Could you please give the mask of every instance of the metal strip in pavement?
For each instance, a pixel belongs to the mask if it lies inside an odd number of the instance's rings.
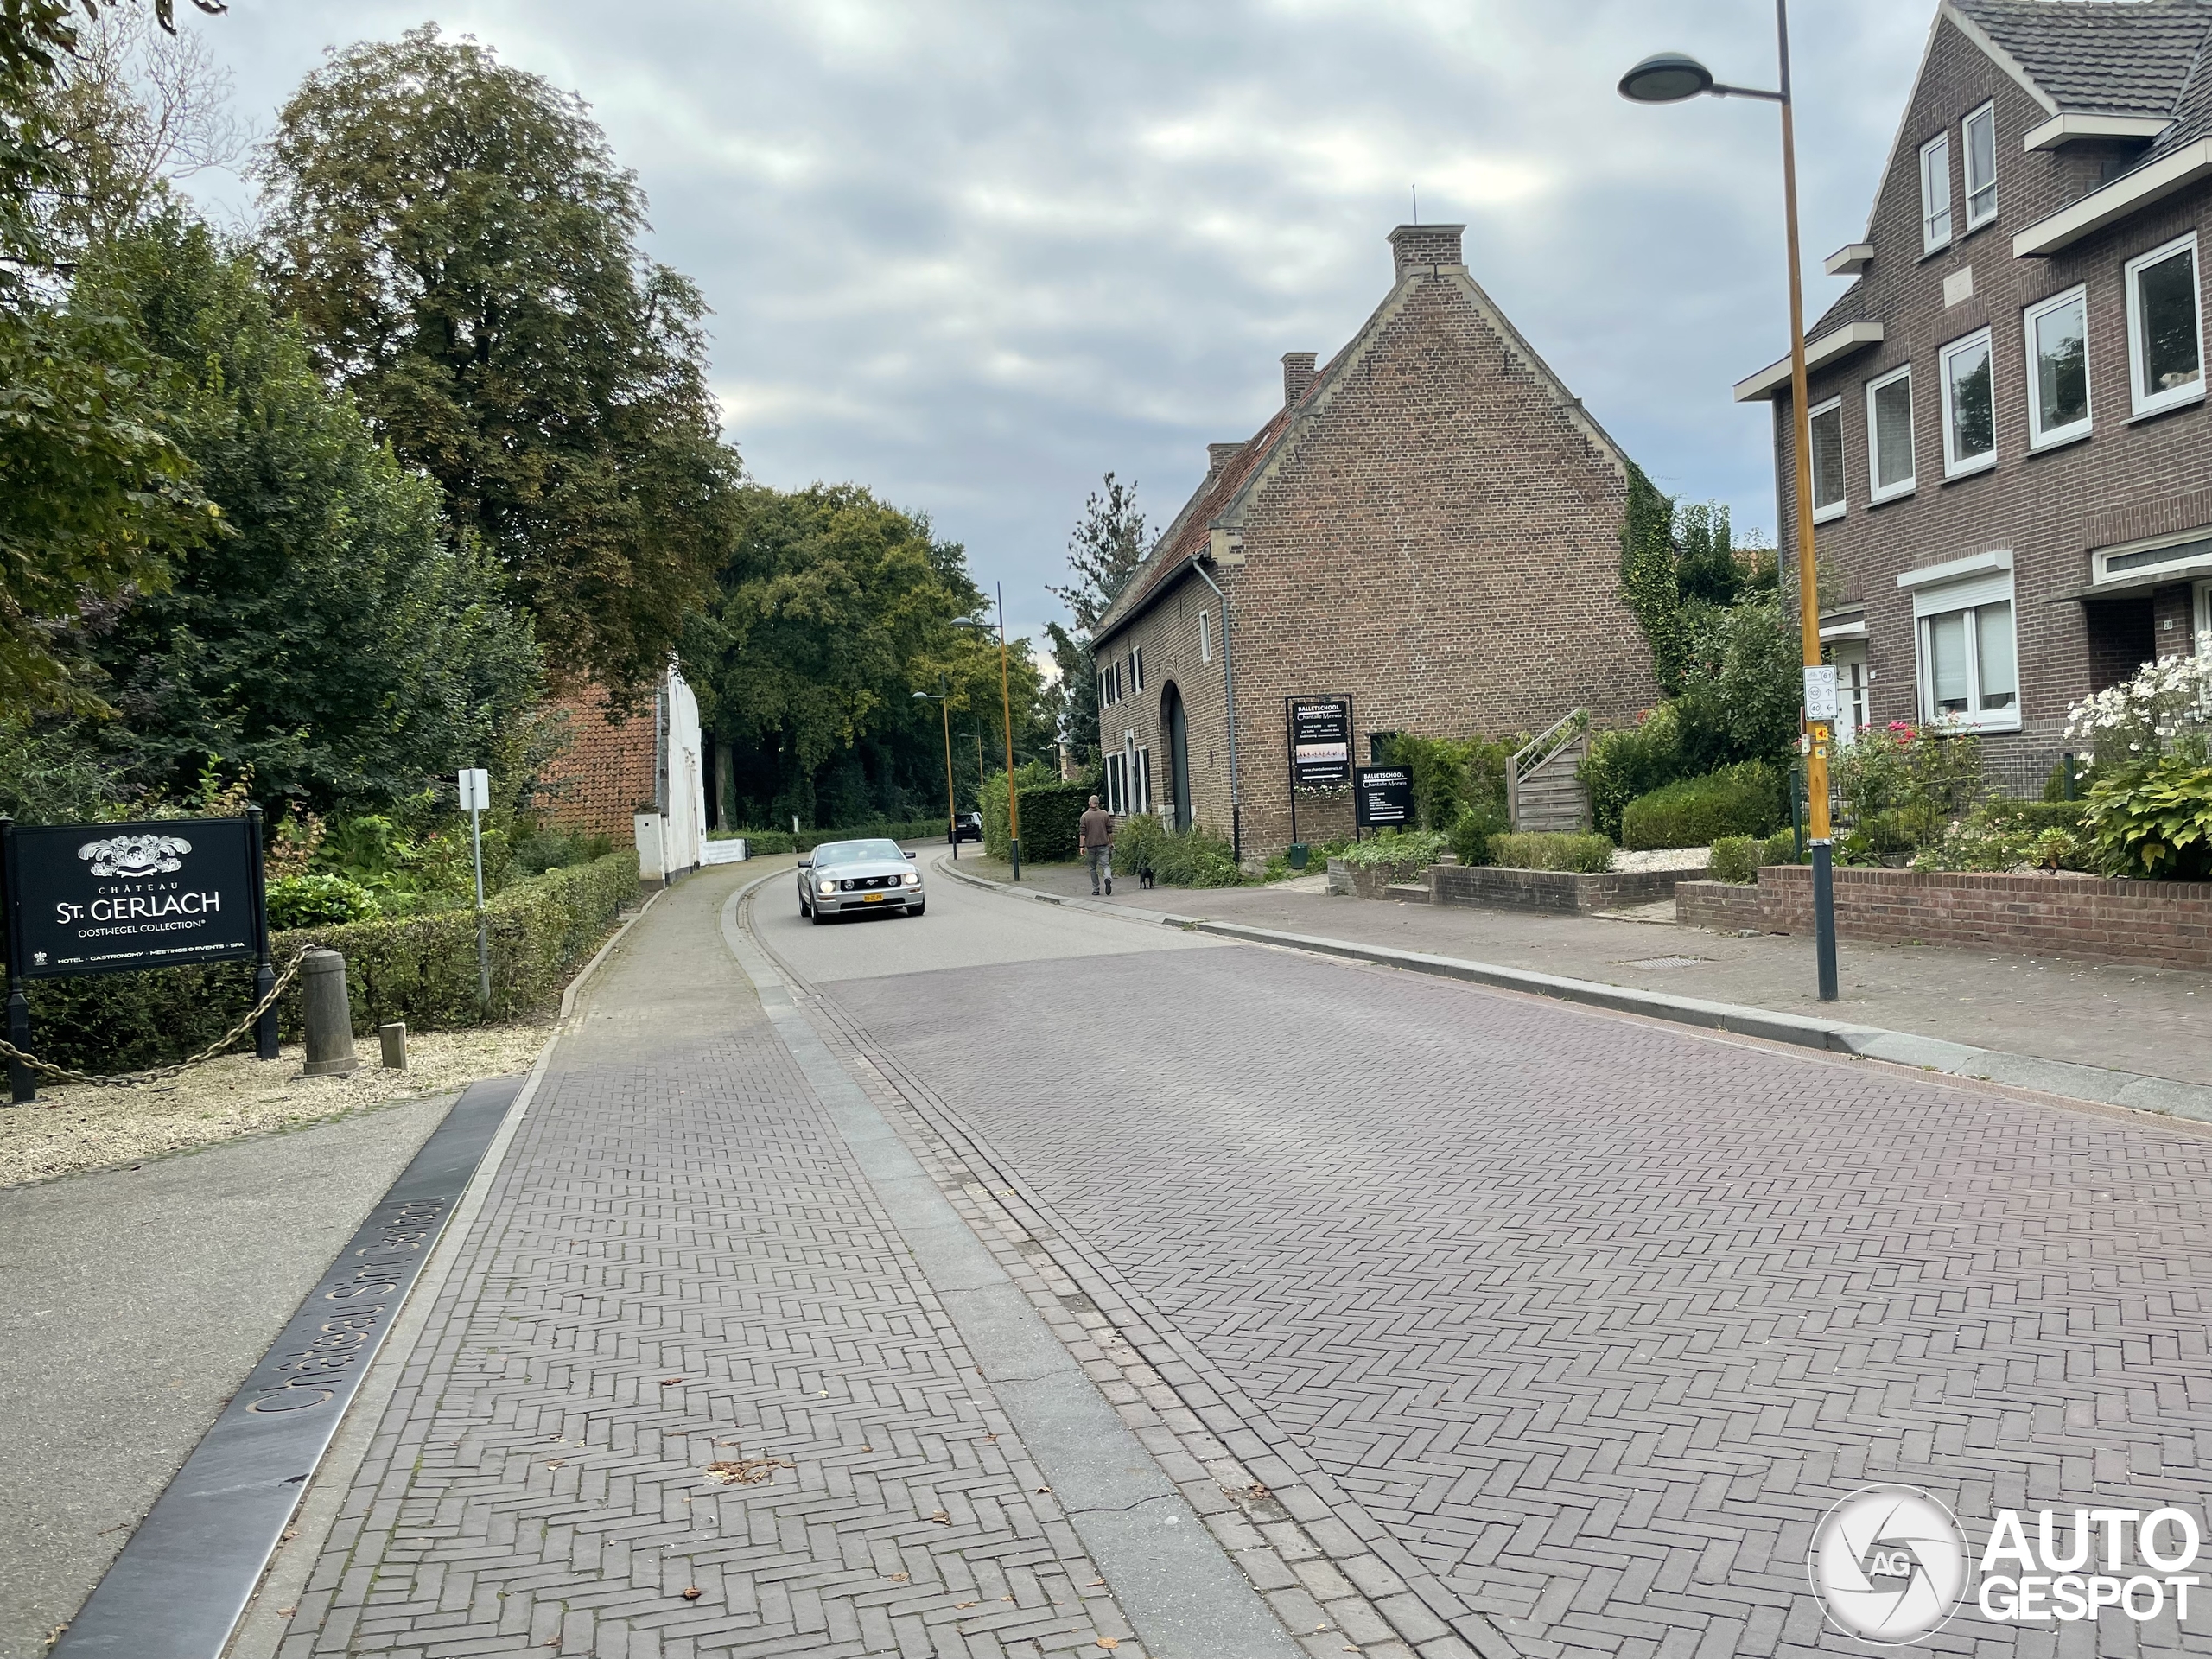
[[[772,962],[737,922],[739,906],[772,874],[742,887],[724,903],[721,926],[727,947],[751,981],[772,1027],[829,1115],[1033,1459],[1154,1659],[1300,1659],[1300,1651],[1251,1582],[1224,1554],[1196,1512],[957,1211],[807,1020]]]
[[[969,886],[1142,924],[1164,925],[1225,938],[1359,961],[1708,1029],[1885,1062],[2082,1102],[2201,1122],[2212,1122],[2212,1087],[2144,1074],[1975,1046],[1890,1029],[1593,982],[1427,953],[1198,917],[1122,906],[1003,883],[948,868],[939,860],[938,871]]]
[[[525,1081],[520,1075],[472,1083],[311,1292],[148,1514],[53,1649],[53,1659],[213,1659],[223,1652],[308,1481],[456,1205]]]

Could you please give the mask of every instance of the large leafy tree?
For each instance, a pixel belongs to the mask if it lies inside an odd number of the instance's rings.
[[[403,467],[372,435],[349,397],[321,381],[297,325],[276,315],[249,255],[226,252],[207,229],[170,214],[109,247],[79,279],[76,308],[122,319],[168,370],[168,429],[229,528],[222,537],[157,549],[172,572],[168,586],[86,622],[79,636],[120,718],[84,723],[79,741],[108,757],[126,788],[182,791],[213,758],[227,774],[251,766],[258,794],[321,809],[380,806],[462,765],[482,765],[502,751],[539,690],[540,664],[527,621],[504,601],[500,575],[467,540],[446,536],[436,486]]]
[[[403,461],[437,480],[453,522],[498,561],[563,675],[593,677],[621,696],[657,674],[726,545],[738,459],[719,439],[719,408],[706,383],[702,298],[689,280],[641,254],[646,204],[580,100],[502,62],[487,48],[423,26],[395,42],[362,43],[336,53],[286,103],[267,150],[264,178],[270,270],[284,307],[301,317],[321,365],[348,387]]]
[[[713,602],[693,621],[683,658],[717,739],[731,743],[740,816],[753,823],[846,824],[870,816],[922,817],[941,808],[944,797],[943,729],[938,706],[912,694],[949,690],[957,728],[984,733],[995,770],[1002,747],[999,652],[995,636],[953,626],[984,607],[959,544],[935,538],[925,518],[888,507],[860,486],[818,486],[790,493],[753,485],[742,490],[736,534]],[[1024,641],[1014,641],[1009,663],[1018,760],[1036,760],[1050,751],[1038,671]],[[962,798],[969,798],[972,766],[960,762]]]
[[[1090,493],[1069,543],[1068,563],[1073,580],[1065,586],[1048,585],[1046,589],[1067,606],[1076,625],[1072,632],[1056,622],[1046,626],[1058,671],[1054,710],[1059,737],[1085,763],[1095,763],[1100,752],[1096,664],[1091,642],[1097,625],[1152,550],[1154,542],[1137,500],[1135,483],[1122,485],[1110,470],[1103,477],[1101,488]]]

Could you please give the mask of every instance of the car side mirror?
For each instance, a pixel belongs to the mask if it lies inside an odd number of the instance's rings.
[[[798,861],[798,868],[810,868],[814,866],[810,856],[802,856]]]
[[[917,855],[915,852],[910,849],[905,851],[904,856],[910,861],[915,861]]]

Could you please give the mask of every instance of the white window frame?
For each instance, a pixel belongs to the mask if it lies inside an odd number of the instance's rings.
[[[2206,381],[2202,296],[2202,274],[2196,233],[2193,230],[2127,261],[2122,270],[2126,304],[2131,406],[2134,416],[2146,416],[2204,399]],[[2190,253],[2194,279],[2192,285],[2199,361],[2197,379],[2192,384],[2167,392],[2146,395],[2143,391],[2143,363],[2138,275],[2142,270],[2184,250]]]
[[[1965,229],[1969,232],[1997,218],[1996,140],[1993,99],[1965,117],[1961,124],[1961,153],[1966,214]],[[1974,152],[1971,131],[1977,122],[1986,118],[1990,132],[1990,175],[1978,191],[1974,176]],[[1986,191],[1987,202],[1986,210],[1977,213],[1974,207],[1975,197]]]
[[[1817,460],[1818,448],[1812,441],[1812,425],[1833,412],[1836,418],[1839,430],[1837,463],[1840,473],[1843,466],[1841,435],[1841,397],[1840,393],[1808,410],[1807,433],[1808,449],[1808,475],[1813,481],[1813,521],[1815,524],[1831,521],[1846,515],[1848,493],[1842,477],[1836,480],[1838,493],[1833,501],[1824,505],[1820,504]]]
[[[1897,582],[1911,593],[1915,627],[1916,671],[1915,702],[1921,720],[1982,733],[2019,731],[2024,692],[2019,649],[2020,622],[2011,552],[1973,556],[1942,567],[1902,572]],[[1930,640],[1931,625],[1939,618],[1972,612],[2001,602],[2011,607],[2014,688],[2011,708],[1942,714],[1936,709],[1936,685]],[[1980,628],[1969,626],[1964,632],[1969,696],[1978,704],[1981,696]]]
[[[1104,779],[1106,789],[1106,810],[1118,817],[1122,812],[1121,779],[1122,756],[1116,751],[1104,755]]]
[[[1131,690],[1141,694],[1144,689],[1143,657],[1141,646],[1133,646],[1129,654]]]
[[[1835,641],[1831,651],[1831,660],[1837,671],[1839,717],[1833,728],[1836,741],[1847,746],[1855,741],[1859,733],[1871,727],[1871,664],[1867,641],[1859,639]],[[1855,684],[1851,671],[1854,667],[1859,671]]]
[[[2193,584],[2192,611],[2195,652],[2201,656],[2212,654],[2212,581],[2200,580]]]
[[[1211,663],[1212,652],[1210,612],[1203,610],[1198,613],[1200,653],[1202,664]]]
[[[1919,175],[1924,254],[1931,254],[1950,245],[1955,229],[1951,202],[1949,155],[1951,137],[1948,130],[1926,142],[1919,149]],[[1930,175],[1930,162],[1940,150],[1940,199]],[[1940,236],[1935,230],[1939,219],[1942,227]]]
[[[1135,751],[1135,773],[1136,803],[1135,810],[1139,813],[1147,813],[1153,811],[1152,768],[1151,762],[1152,752],[1149,746],[1139,745]]]
[[[2031,452],[2061,447],[2089,435],[2093,428],[2094,397],[2092,370],[2087,349],[2087,313],[2086,284],[2081,284],[2025,308],[2023,314],[2024,348],[2027,381]],[[2049,429],[2043,428],[2040,398],[2040,366],[2036,333],[2040,320],[2072,307],[2082,312],[2084,347],[2084,413],[2080,420]]]
[[[1995,416],[1996,413],[1995,359],[1992,330],[1986,325],[1939,348],[1939,381],[1945,477],[1961,477],[1987,470],[1996,465]],[[1952,359],[1980,348],[1989,367],[1991,384],[1992,448],[1981,455],[1961,459],[1955,455]]]
[[[1868,451],[1870,504],[1884,502],[1910,495],[1916,487],[1917,453],[1910,387],[1912,366],[1910,363],[1866,383],[1866,434]],[[1906,478],[1886,486],[1880,484],[1879,431],[1876,411],[1876,394],[1902,378],[1908,382],[1907,430],[1911,441],[1912,469]]]

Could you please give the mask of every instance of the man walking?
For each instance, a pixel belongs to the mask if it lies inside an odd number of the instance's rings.
[[[1100,893],[1103,871],[1104,894],[1110,896],[1112,890],[1111,850],[1114,838],[1113,816],[1102,809],[1097,795],[1090,796],[1088,808],[1080,819],[1080,842],[1090,867],[1095,897]]]

